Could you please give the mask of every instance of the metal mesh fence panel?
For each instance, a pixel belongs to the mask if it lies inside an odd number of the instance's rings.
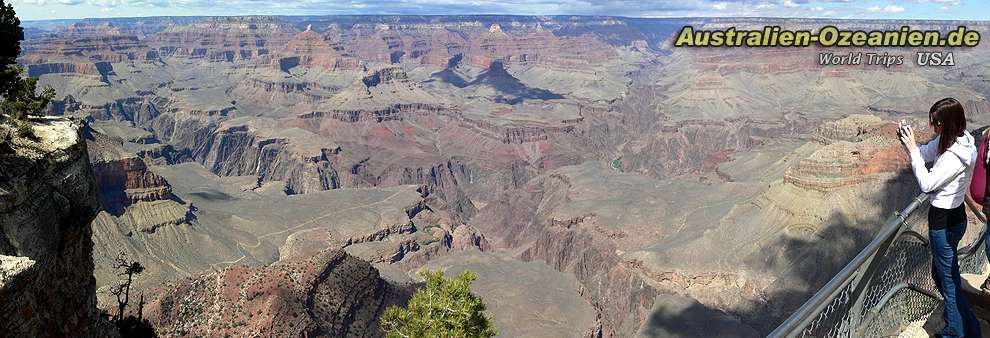
[[[869,246],[877,250],[869,259],[860,260],[856,266],[847,266],[846,270],[853,268],[852,273],[844,274],[845,279],[831,282],[828,290],[824,289],[812,299],[817,303],[804,306],[780,327],[789,329],[784,331],[779,328],[770,336],[807,337],[864,337],[895,336],[909,326],[924,323],[941,302],[931,274],[931,255],[927,238],[927,203],[914,203],[905,209],[903,218],[891,218],[898,224],[887,224],[898,228],[886,238],[879,238],[875,241],[890,240],[889,245]],[[971,225],[969,229],[979,229],[980,233],[972,243],[965,243],[959,251],[961,273],[981,274],[986,267],[987,259],[983,249],[983,235],[986,230],[985,224]]]

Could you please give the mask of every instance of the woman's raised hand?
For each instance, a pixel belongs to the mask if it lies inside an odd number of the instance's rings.
[[[913,130],[911,126],[906,124],[901,123],[898,130],[898,136],[903,145],[905,146],[907,151],[910,152],[918,148]]]

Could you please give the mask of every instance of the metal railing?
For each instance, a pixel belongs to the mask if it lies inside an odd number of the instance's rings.
[[[938,293],[931,277],[931,257],[926,236],[913,229],[927,229],[927,195],[922,193],[911,200],[910,204],[887,219],[877,236],[823,287],[771,333],[768,337],[862,337],[895,336],[912,324],[924,323],[941,302],[941,297]],[[986,230],[983,219],[979,226],[980,234],[972,244],[959,251],[960,268],[963,273],[982,273],[986,260],[983,250],[983,234]]]

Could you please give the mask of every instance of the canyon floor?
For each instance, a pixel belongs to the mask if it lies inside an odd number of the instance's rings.
[[[151,299],[147,314],[165,335],[270,334],[375,335],[376,315],[385,305],[402,303],[418,282],[417,271],[425,266],[455,274],[467,268],[480,275],[472,289],[483,298],[502,336],[562,337],[585,336],[753,336],[766,334],[841,268],[871,237],[886,216],[905,205],[917,190],[894,134],[899,119],[924,127],[931,102],[950,95],[964,103],[972,129],[990,123],[990,56],[985,47],[954,50],[957,66],[947,68],[850,66],[829,68],[815,64],[821,49],[698,49],[670,47],[670,35],[683,25],[761,27],[770,19],[642,19],[595,17],[453,16],[423,17],[389,16],[275,17],[269,16],[99,19],[29,25],[20,63],[59,93],[49,112],[81,121],[103,208],[92,224],[98,297],[102,308],[112,304],[108,290],[118,279],[111,262],[121,252],[147,266],[136,285]],[[862,29],[894,28],[896,22],[795,19],[781,22],[784,26],[832,23]],[[340,285],[368,291],[355,297]],[[947,22],[918,22],[940,30]],[[197,312],[208,314],[204,320],[190,320]]]

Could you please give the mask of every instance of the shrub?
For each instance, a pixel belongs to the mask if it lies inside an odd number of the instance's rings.
[[[466,270],[454,279],[445,278],[440,271],[423,270],[419,273],[426,279],[426,286],[415,291],[406,308],[391,306],[385,311],[380,319],[380,324],[387,337],[491,337],[498,334],[490,319],[484,315],[485,305],[481,299],[470,292],[470,284],[478,278],[473,272]]]
[[[17,134],[19,137],[26,138],[35,139],[34,131],[30,123],[25,121],[17,122]]]

